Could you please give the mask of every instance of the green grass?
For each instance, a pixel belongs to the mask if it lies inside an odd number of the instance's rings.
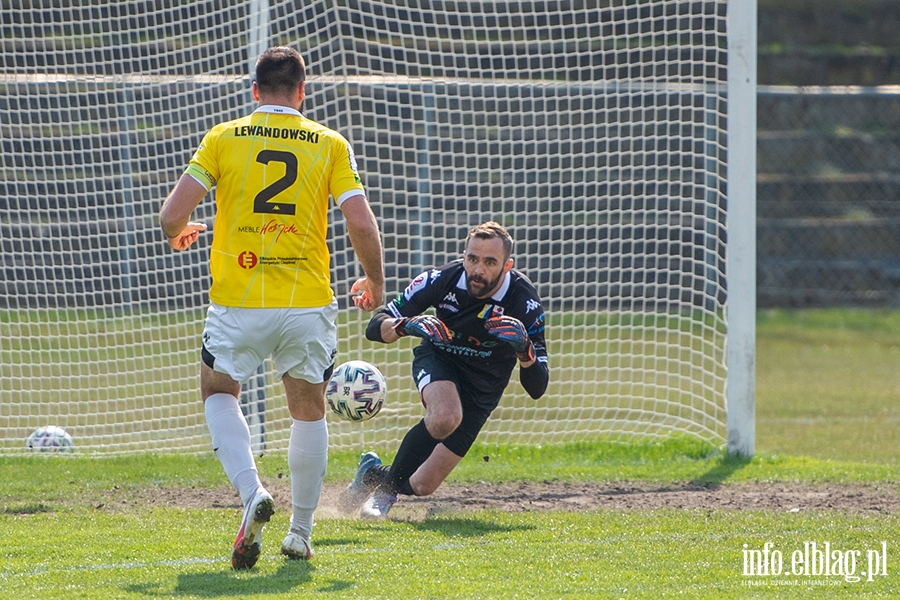
[[[221,518],[221,511],[154,509],[135,515],[111,515],[91,512],[23,517],[7,531],[28,544],[14,553],[5,548],[0,576],[7,598],[207,598],[214,597],[273,598],[317,597],[322,598],[659,598],[680,595],[693,598],[747,598],[749,581],[770,581],[742,576],[742,545],[757,548],[768,542],[789,554],[807,539],[827,540],[840,549],[870,549],[880,537],[900,533],[897,518],[847,517],[838,523],[829,515],[783,515],[689,511],[562,513],[514,515],[496,512],[434,518],[420,523],[392,522],[374,524],[334,519],[321,522],[316,531],[318,557],[311,563],[284,561],[267,545],[259,564],[252,572],[234,573],[223,555],[223,541],[232,536],[231,523]],[[853,583],[828,577],[828,587],[760,588],[781,598],[886,597],[900,592],[894,576]],[[46,539],[52,539],[64,550],[48,551]],[[287,527],[283,516],[269,526],[277,530]]]
[[[107,457],[37,455],[0,458],[0,527],[7,541],[0,550],[0,585],[6,598],[207,598],[211,597],[286,598],[305,596],[328,598],[660,598],[678,595],[695,598],[777,597],[781,598],[888,597],[900,594],[900,584],[892,561],[887,576],[852,583],[837,577],[745,577],[743,548],[762,549],[767,542],[787,556],[812,541],[843,550],[876,550],[886,540],[890,562],[900,533],[900,515],[859,514],[837,511],[782,513],[769,511],[685,510],[609,510],[512,514],[494,510],[443,514],[420,521],[363,522],[332,517],[319,518],[314,535],[318,555],[311,564],[284,561],[276,552],[281,533],[287,529],[287,509],[276,512],[259,565],[251,572],[233,573],[227,557],[239,516],[235,508],[193,509],[134,505],[108,506],[98,499],[115,486],[125,492],[176,486],[216,487],[226,484],[217,461],[210,456],[183,455]],[[679,482],[845,482],[897,485],[898,471],[889,467],[761,454],[749,460],[732,459],[709,445],[688,439],[628,443],[605,441],[540,447],[476,446],[452,476],[450,483],[545,480]],[[352,477],[358,455],[352,452],[333,452],[327,480],[341,483]],[[286,468],[284,456],[266,455],[258,462],[264,478],[277,478]],[[796,578],[800,585],[783,586]]]
[[[900,312],[895,311],[818,310],[814,311],[772,311],[759,314],[757,333],[757,448],[764,451],[833,459],[900,465]]]
[[[545,446],[512,446],[476,444],[447,481],[457,483],[493,482],[592,481],[703,482],[709,483],[799,481],[818,483],[863,483],[900,482],[900,471],[890,465],[856,463],[761,453],[750,459],[729,456],[711,445],[688,438],[624,442],[602,440]],[[210,453],[199,455],[171,454],[109,457],[47,454],[0,456],[0,502],[65,503],[70,499],[82,499],[94,492],[119,486],[192,486],[210,488],[227,484],[218,462]],[[326,483],[341,483],[352,479],[360,455],[354,451],[330,451]],[[275,478],[287,476],[285,457],[280,452],[259,457],[257,463],[263,477]],[[381,455],[388,462],[394,455],[390,451]]]

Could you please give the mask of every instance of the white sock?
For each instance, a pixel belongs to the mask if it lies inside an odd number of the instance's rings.
[[[240,495],[243,504],[246,505],[261,485],[251,447],[251,437],[249,427],[241,411],[237,398],[229,394],[220,393],[209,396],[205,402],[205,416],[212,439],[212,446],[229,479]]]
[[[309,540],[313,525],[313,514],[318,504],[327,467],[328,447],[328,430],[325,418],[312,422],[293,420],[288,449],[288,463],[291,479],[292,503],[293,507],[290,530]]]

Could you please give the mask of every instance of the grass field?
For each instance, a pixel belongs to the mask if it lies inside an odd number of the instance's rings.
[[[900,311],[817,310],[813,311],[772,311],[760,313],[758,320],[757,353],[757,447],[764,451],[824,458],[900,465],[900,343]]]
[[[226,484],[218,463],[207,454],[94,458],[79,456],[0,456],[0,527],[6,542],[0,550],[0,596],[12,598],[419,598],[809,598],[900,597],[900,512],[894,499],[900,486],[896,393],[900,379],[895,373],[900,319],[897,313],[817,311],[761,313],[758,326],[757,455],[751,461],[728,458],[706,443],[685,439],[618,443],[605,440],[539,447],[478,446],[453,475],[447,489],[477,489],[481,482],[606,483],[609,491],[634,485],[663,490],[758,489],[764,492],[847,489],[843,503],[828,508],[777,509],[771,501],[732,506],[567,509],[505,510],[469,508],[372,524],[322,513],[313,536],[318,556],[310,563],[286,562],[276,551],[287,525],[288,506],[281,505],[268,530],[261,560],[251,572],[233,573],[227,558],[240,516],[233,500],[207,506],[154,500],[174,490],[213,490]],[[333,452],[327,482],[336,486],[352,478],[357,452]],[[273,454],[260,458],[260,471],[266,481],[279,482],[286,470],[284,456]],[[795,562],[827,543],[831,557],[828,574]],[[868,491],[885,500],[884,506],[853,506],[852,496]],[[764,557],[766,566],[782,568],[779,576],[748,570],[748,563]]]
[[[755,595],[795,598],[895,596],[900,590],[892,560],[900,528],[899,515],[846,511],[799,511],[684,509],[503,512],[494,510],[445,513],[423,519],[368,523],[337,517],[320,518],[314,535],[318,555],[311,564],[287,562],[276,551],[287,524],[286,507],[271,522],[262,559],[253,572],[233,573],[227,557],[239,516],[237,507],[193,507],[103,502],[112,489],[122,498],[146,497],[147,491],[222,485],[222,477],[215,459],[177,455],[142,458],[16,457],[0,459],[4,482],[0,523],[8,541],[1,550],[0,587],[10,598],[207,598],[211,597],[288,598],[305,594],[327,598],[592,598],[641,597],[745,598]],[[466,460],[453,478],[453,485],[473,484],[486,477],[507,481],[541,480],[551,476],[570,481],[719,482],[803,481],[895,486],[892,467],[770,456],[744,461],[728,459],[700,442],[676,441],[627,445],[600,442],[541,448],[475,448],[475,455],[490,454],[492,461]],[[840,577],[745,577],[743,548],[762,549],[767,542],[788,555],[809,542],[862,553],[880,548],[884,540],[888,545],[888,575],[852,582]],[[332,456],[330,482],[345,482],[352,474],[356,456],[345,452]],[[261,473],[271,481],[284,469],[283,457],[267,456],[260,460]],[[803,582],[793,587],[774,587],[795,580]]]

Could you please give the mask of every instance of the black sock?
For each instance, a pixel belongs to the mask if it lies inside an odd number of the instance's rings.
[[[415,495],[409,483],[409,478],[427,459],[440,441],[431,436],[422,420],[408,431],[401,444],[389,472],[390,486],[395,493],[410,495]]]

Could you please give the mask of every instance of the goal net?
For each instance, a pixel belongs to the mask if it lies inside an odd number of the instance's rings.
[[[480,439],[488,443],[546,443],[609,437],[686,435],[722,445],[726,437],[726,165],[727,35],[725,0],[448,1],[434,0],[209,1],[39,0],[8,4],[0,14],[0,152],[3,174],[0,184],[0,378],[0,452],[20,451],[31,430],[49,424],[65,427],[83,452],[208,451],[210,445],[198,389],[200,335],[207,302],[209,234],[187,253],[170,251],[157,225],[158,208],[209,127],[253,110],[248,73],[261,49],[289,44],[302,52],[310,70],[304,114],[343,133],[353,144],[367,192],[383,232],[389,301],[421,270],[456,259],[469,227],[490,219],[506,225],[515,238],[514,265],[532,279],[545,302],[552,385],[536,402],[521,389],[517,373]],[[329,417],[332,449],[393,446],[423,413],[410,373],[413,341],[376,346],[363,338],[368,315],[348,305],[349,284],[361,274],[337,208],[331,218],[333,284],[341,305],[338,362],[359,358],[376,364],[388,379],[388,401],[380,416],[360,426]],[[242,399],[258,450],[286,448],[289,418],[280,384],[268,363],[246,384]],[[211,195],[193,217],[212,226],[215,213]]]

